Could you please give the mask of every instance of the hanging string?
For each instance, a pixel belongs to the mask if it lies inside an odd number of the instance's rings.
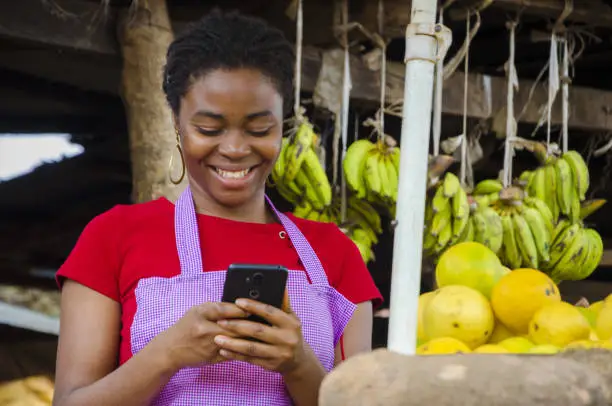
[[[507,72],[507,96],[506,135],[504,149],[503,182],[504,187],[508,187],[512,181],[512,161],[514,149],[513,143],[516,135],[516,123],[514,117],[514,91],[518,90],[518,77],[515,65],[515,41],[516,27],[519,21],[514,21],[506,24],[510,31],[509,38],[509,57],[506,68]]]
[[[303,0],[297,0],[296,35],[296,52],[295,75],[294,102],[294,113],[298,121],[301,121],[303,114],[301,106],[301,102],[302,62],[303,34]]]
[[[439,155],[440,142],[441,136],[442,114],[443,91],[444,69],[444,58],[437,58],[435,69],[436,74],[434,82],[434,95],[433,118],[432,128],[433,134],[432,133],[433,143],[433,156],[435,157]],[[439,12],[438,23],[442,26],[444,21],[443,17],[444,11],[444,7],[441,7]]]
[[[386,44],[384,40],[384,0],[378,0],[378,29],[379,35],[378,39],[380,43],[378,45],[381,49],[380,84],[380,108],[378,114],[378,141],[383,143],[385,136],[385,112],[386,90],[386,72],[387,68],[386,66],[387,62],[386,57]]]
[[[342,113],[340,118],[342,125],[341,139],[342,145],[342,154],[341,159],[344,160],[347,148],[348,140],[348,131],[349,109],[351,84],[350,69],[350,59],[348,37],[348,31],[345,29],[343,36],[344,60],[343,85],[342,102]],[[346,221],[347,198],[346,181],[342,173],[341,180],[341,222]],[[342,15],[342,23],[345,28],[348,27],[349,14],[348,5],[348,0],[343,0]],[[339,160],[334,156],[334,162],[337,166]],[[337,167],[334,167],[334,175],[338,172]]]
[[[568,128],[569,116],[569,84],[570,80],[569,73],[570,55],[567,34],[563,40],[563,50],[562,73],[563,77],[562,82],[562,152],[566,153],[569,147],[568,142],[569,132]]]
[[[552,32],[550,44],[549,69],[548,97],[547,106],[547,133],[546,137],[547,153],[550,153],[552,117],[552,107],[560,86],[559,80],[558,51],[558,38],[556,32]]]
[[[471,12],[466,19],[466,51],[464,61],[464,86],[463,109],[462,136],[461,134],[461,152],[460,175],[460,182],[462,186],[465,186],[468,161],[468,152],[467,129],[467,119],[468,115],[467,113],[468,101],[469,67],[470,44],[471,18]]]

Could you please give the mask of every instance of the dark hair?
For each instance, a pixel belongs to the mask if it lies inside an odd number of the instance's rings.
[[[237,12],[225,12],[215,9],[176,37],[169,47],[167,53],[167,59],[163,74],[163,88],[168,102],[175,115],[179,112],[181,99],[188,91],[194,80],[213,70],[220,69],[229,69],[248,68],[257,70],[269,78],[283,97],[285,115],[290,111],[293,97],[294,61],[295,57],[293,47],[280,30],[269,25],[261,19],[243,15]]]

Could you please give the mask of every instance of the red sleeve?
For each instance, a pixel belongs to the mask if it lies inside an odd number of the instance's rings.
[[[334,282],[334,288],[352,302],[356,304],[372,300],[374,308],[380,306],[383,302],[383,298],[362,258],[358,247],[336,226],[334,226],[337,242],[338,251],[343,257],[340,263],[340,268],[337,278]]]
[[[119,287],[120,254],[118,249],[120,233],[119,228],[121,224],[119,205],[101,214],[90,221],[84,229],[67,259],[57,272],[56,277],[60,290],[64,279],[70,279],[94,290],[116,301],[120,300]]]

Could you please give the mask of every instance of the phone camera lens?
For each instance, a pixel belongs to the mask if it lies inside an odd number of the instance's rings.
[[[264,275],[261,273],[255,273],[253,276],[253,284],[257,286],[261,285],[263,281]]]
[[[250,290],[249,291],[249,296],[250,298],[255,300],[259,298],[260,294],[260,292],[256,289],[252,289]]]

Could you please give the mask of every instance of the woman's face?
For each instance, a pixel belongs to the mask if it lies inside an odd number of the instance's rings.
[[[282,135],[283,111],[283,99],[271,81],[257,70],[245,69],[215,70],[195,81],[181,102],[180,112],[177,118],[186,166],[194,193],[201,193],[202,197],[222,206],[235,208],[262,197],[266,181],[280,152]]]

